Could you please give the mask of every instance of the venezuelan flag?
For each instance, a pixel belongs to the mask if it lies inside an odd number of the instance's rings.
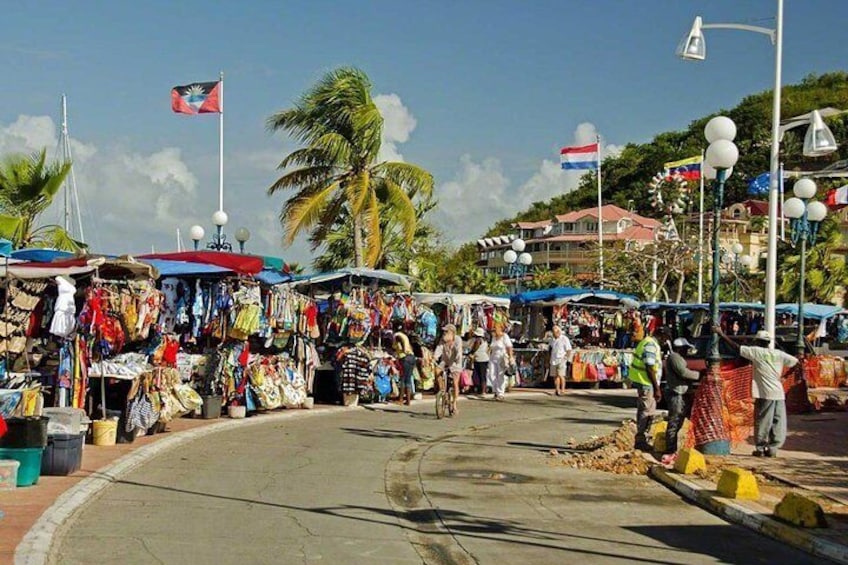
[[[687,180],[699,180],[701,175],[701,170],[702,156],[699,155],[694,157],[689,158],[664,164],[664,176],[669,179],[676,174],[678,174]]]

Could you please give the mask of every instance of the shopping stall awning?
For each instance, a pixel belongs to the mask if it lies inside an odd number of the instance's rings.
[[[209,275],[220,275],[235,274],[232,270],[215,265],[182,261],[177,261],[161,259],[142,259],[141,262],[150,265],[158,270],[160,277],[198,276]]]
[[[478,304],[492,304],[499,307],[508,308],[510,304],[510,299],[505,297],[499,297],[487,295],[475,294],[432,293],[413,293],[413,299],[420,304],[453,304],[457,305]]]
[[[282,272],[276,269],[268,269],[264,269],[254,276],[255,279],[261,283],[269,285],[276,285],[291,282],[293,277],[290,274]]]
[[[51,262],[59,260],[64,260],[74,258],[76,254],[66,251],[52,249],[34,248],[15,250],[11,254],[12,258],[28,261],[37,262]]]
[[[710,307],[710,303],[675,303],[652,302],[648,303],[641,303],[640,310],[678,310],[682,311],[701,310],[709,311]],[[763,311],[765,308],[763,304],[759,303],[731,302],[724,302],[719,304],[720,311],[741,311],[745,310],[756,311]]]
[[[59,275],[76,275],[96,271],[104,278],[149,278],[156,279],[159,275],[158,270],[151,265],[138,261],[131,257],[126,256],[118,258],[94,257],[78,257],[71,259],[42,263],[30,262],[11,265],[3,272],[21,278],[47,278]]]
[[[639,306],[638,299],[634,296],[606,290],[577,288],[573,287],[558,287],[556,288],[524,292],[513,296],[512,300],[520,304],[544,303],[548,305],[553,304],[561,304],[571,302],[589,302],[593,300],[618,303],[624,306],[634,308]]]
[[[362,268],[347,268],[327,273],[322,273],[298,277],[296,282],[297,286],[338,286],[347,281],[362,284],[367,284],[374,282],[382,286],[399,286],[410,289],[412,281],[407,276],[387,271]]]
[[[80,275],[93,272],[94,267],[84,265],[84,266],[53,267],[48,264],[38,264],[23,262],[21,263],[10,263],[7,265],[0,264],[0,278],[14,277],[20,279],[43,279],[52,278],[61,275],[67,276]]]
[[[151,259],[160,259],[218,266],[243,275],[254,275],[260,272],[264,266],[263,257],[232,253],[212,251],[188,251],[182,252],[144,255],[137,257],[142,260]]]
[[[804,303],[804,319],[819,320],[828,319],[840,314],[848,313],[844,308],[828,304]],[[780,314],[790,314],[797,317],[798,311],[798,305],[794,303],[785,303],[776,305],[776,312]]]

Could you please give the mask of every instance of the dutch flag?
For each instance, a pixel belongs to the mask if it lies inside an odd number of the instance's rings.
[[[561,168],[567,170],[594,170],[598,169],[598,143],[594,143],[589,145],[572,147],[565,147],[561,149]]]

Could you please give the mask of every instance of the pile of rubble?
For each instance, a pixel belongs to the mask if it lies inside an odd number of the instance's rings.
[[[582,443],[578,443],[572,439],[567,443],[567,449],[575,451],[563,457],[563,464],[579,469],[596,470],[618,474],[647,474],[650,464],[643,456],[642,452],[634,449],[636,426],[632,420],[622,422],[621,426],[609,434],[601,437],[594,437]]]

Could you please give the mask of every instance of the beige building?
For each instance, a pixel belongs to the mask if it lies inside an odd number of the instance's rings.
[[[477,264],[485,273],[494,272],[504,277],[508,276],[508,266],[503,259],[504,252],[509,249],[513,240],[520,238],[526,242],[525,251],[533,257],[532,268],[546,267],[552,270],[566,266],[575,275],[590,273],[595,259],[595,250],[598,240],[598,208],[589,208],[557,216],[553,219],[536,222],[521,222],[513,224],[514,232],[501,236],[482,239],[477,242],[479,254]],[[614,205],[602,206],[604,244],[609,245],[621,241],[632,241],[644,244],[654,242],[656,230],[661,226],[658,220],[641,216]]]

